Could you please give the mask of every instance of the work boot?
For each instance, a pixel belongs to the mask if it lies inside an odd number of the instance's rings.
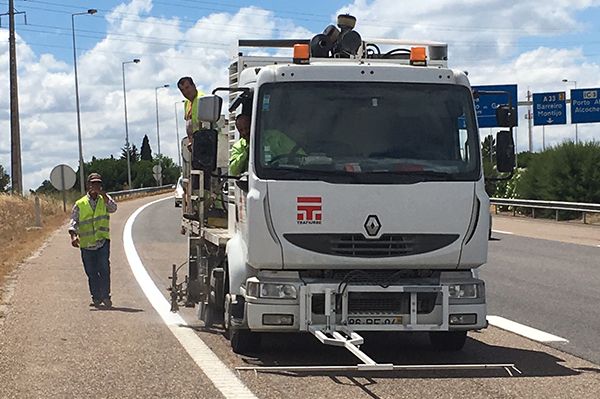
[[[92,307],[92,306],[96,308],[98,308],[102,303],[102,301],[100,300],[93,300],[91,304],[88,306]]]
[[[103,302],[106,308],[112,308],[112,302],[110,298],[105,298]]]

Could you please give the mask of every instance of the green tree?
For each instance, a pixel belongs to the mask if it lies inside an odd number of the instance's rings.
[[[482,144],[482,157],[484,160],[488,160],[489,162],[493,164],[496,158],[496,145],[494,137],[490,134],[490,135],[486,136]]]
[[[534,153],[526,151],[520,153],[518,153],[516,158],[517,158],[518,167],[521,168],[527,168],[538,155],[539,157],[539,153]]]
[[[130,163],[134,163],[140,160],[139,154],[137,148],[134,143],[134,145],[132,145],[129,151],[129,153]],[[127,160],[127,149],[126,151],[127,146],[121,148],[121,159],[126,160]]]
[[[159,159],[155,159],[154,164],[160,164],[162,168],[163,185],[170,184],[176,184],[178,179],[181,174],[181,168],[173,162],[172,158],[161,155]]]
[[[141,160],[153,161],[152,153],[148,137],[145,135],[143,139],[143,140],[141,148]]]
[[[40,194],[50,194],[57,193],[58,191],[52,184],[49,180],[44,180],[40,186],[35,190],[35,193]],[[75,185],[74,187],[80,187],[76,185]]]
[[[0,192],[8,192],[8,187],[10,183],[10,176],[5,171],[2,165],[0,163]]]
[[[141,160],[132,165],[132,178],[134,187],[138,188],[141,187],[151,187],[156,186],[156,181],[153,176],[152,168],[153,166],[153,162],[146,160]]]

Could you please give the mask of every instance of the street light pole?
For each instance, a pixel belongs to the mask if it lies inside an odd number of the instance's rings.
[[[76,41],[75,29],[74,16],[79,15],[85,15],[87,14],[92,15],[97,13],[97,9],[90,9],[86,12],[76,13],[72,13],[72,27],[73,45],[74,67],[75,86],[76,98],[77,127],[78,131],[79,160],[80,178],[80,186],[81,194],[84,195],[85,193],[84,168],[82,145],[81,122],[80,117],[80,103],[79,98],[78,79],[77,64]]]
[[[176,130],[177,142],[178,159],[178,163],[180,168],[182,167],[181,158],[180,140],[178,126],[178,118],[177,105],[181,103],[185,102],[185,100],[182,100],[182,101],[174,103],[175,113]]]
[[[136,64],[141,61],[138,59],[133,59],[135,60],[122,62],[123,91],[124,99],[124,109],[125,121],[126,143],[126,157],[127,161],[128,181],[128,189],[132,189],[131,171],[130,158],[130,150],[128,128],[127,110],[126,97],[125,70],[125,64],[136,63]]]
[[[574,83],[574,88],[576,91],[577,87],[577,82],[575,81],[570,80],[566,79],[563,79],[562,82],[565,83]],[[575,125],[575,143],[578,144],[578,126],[576,122]],[[571,110],[573,106],[572,102],[572,98],[570,98],[571,104]],[[571,118],[571,122],[572,124],[572,120]]]

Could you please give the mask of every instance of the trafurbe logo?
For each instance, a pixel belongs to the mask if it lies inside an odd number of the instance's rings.
[[[321,224],[322,216],[322,197],[297,197],[297,224]]]

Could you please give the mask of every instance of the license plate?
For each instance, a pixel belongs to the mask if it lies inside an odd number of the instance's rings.
[[[376,317],[365,316],[361,316],[357,317],[348,317],[348,325],[388,325],[403,324],[403,317],[401,316]]]

